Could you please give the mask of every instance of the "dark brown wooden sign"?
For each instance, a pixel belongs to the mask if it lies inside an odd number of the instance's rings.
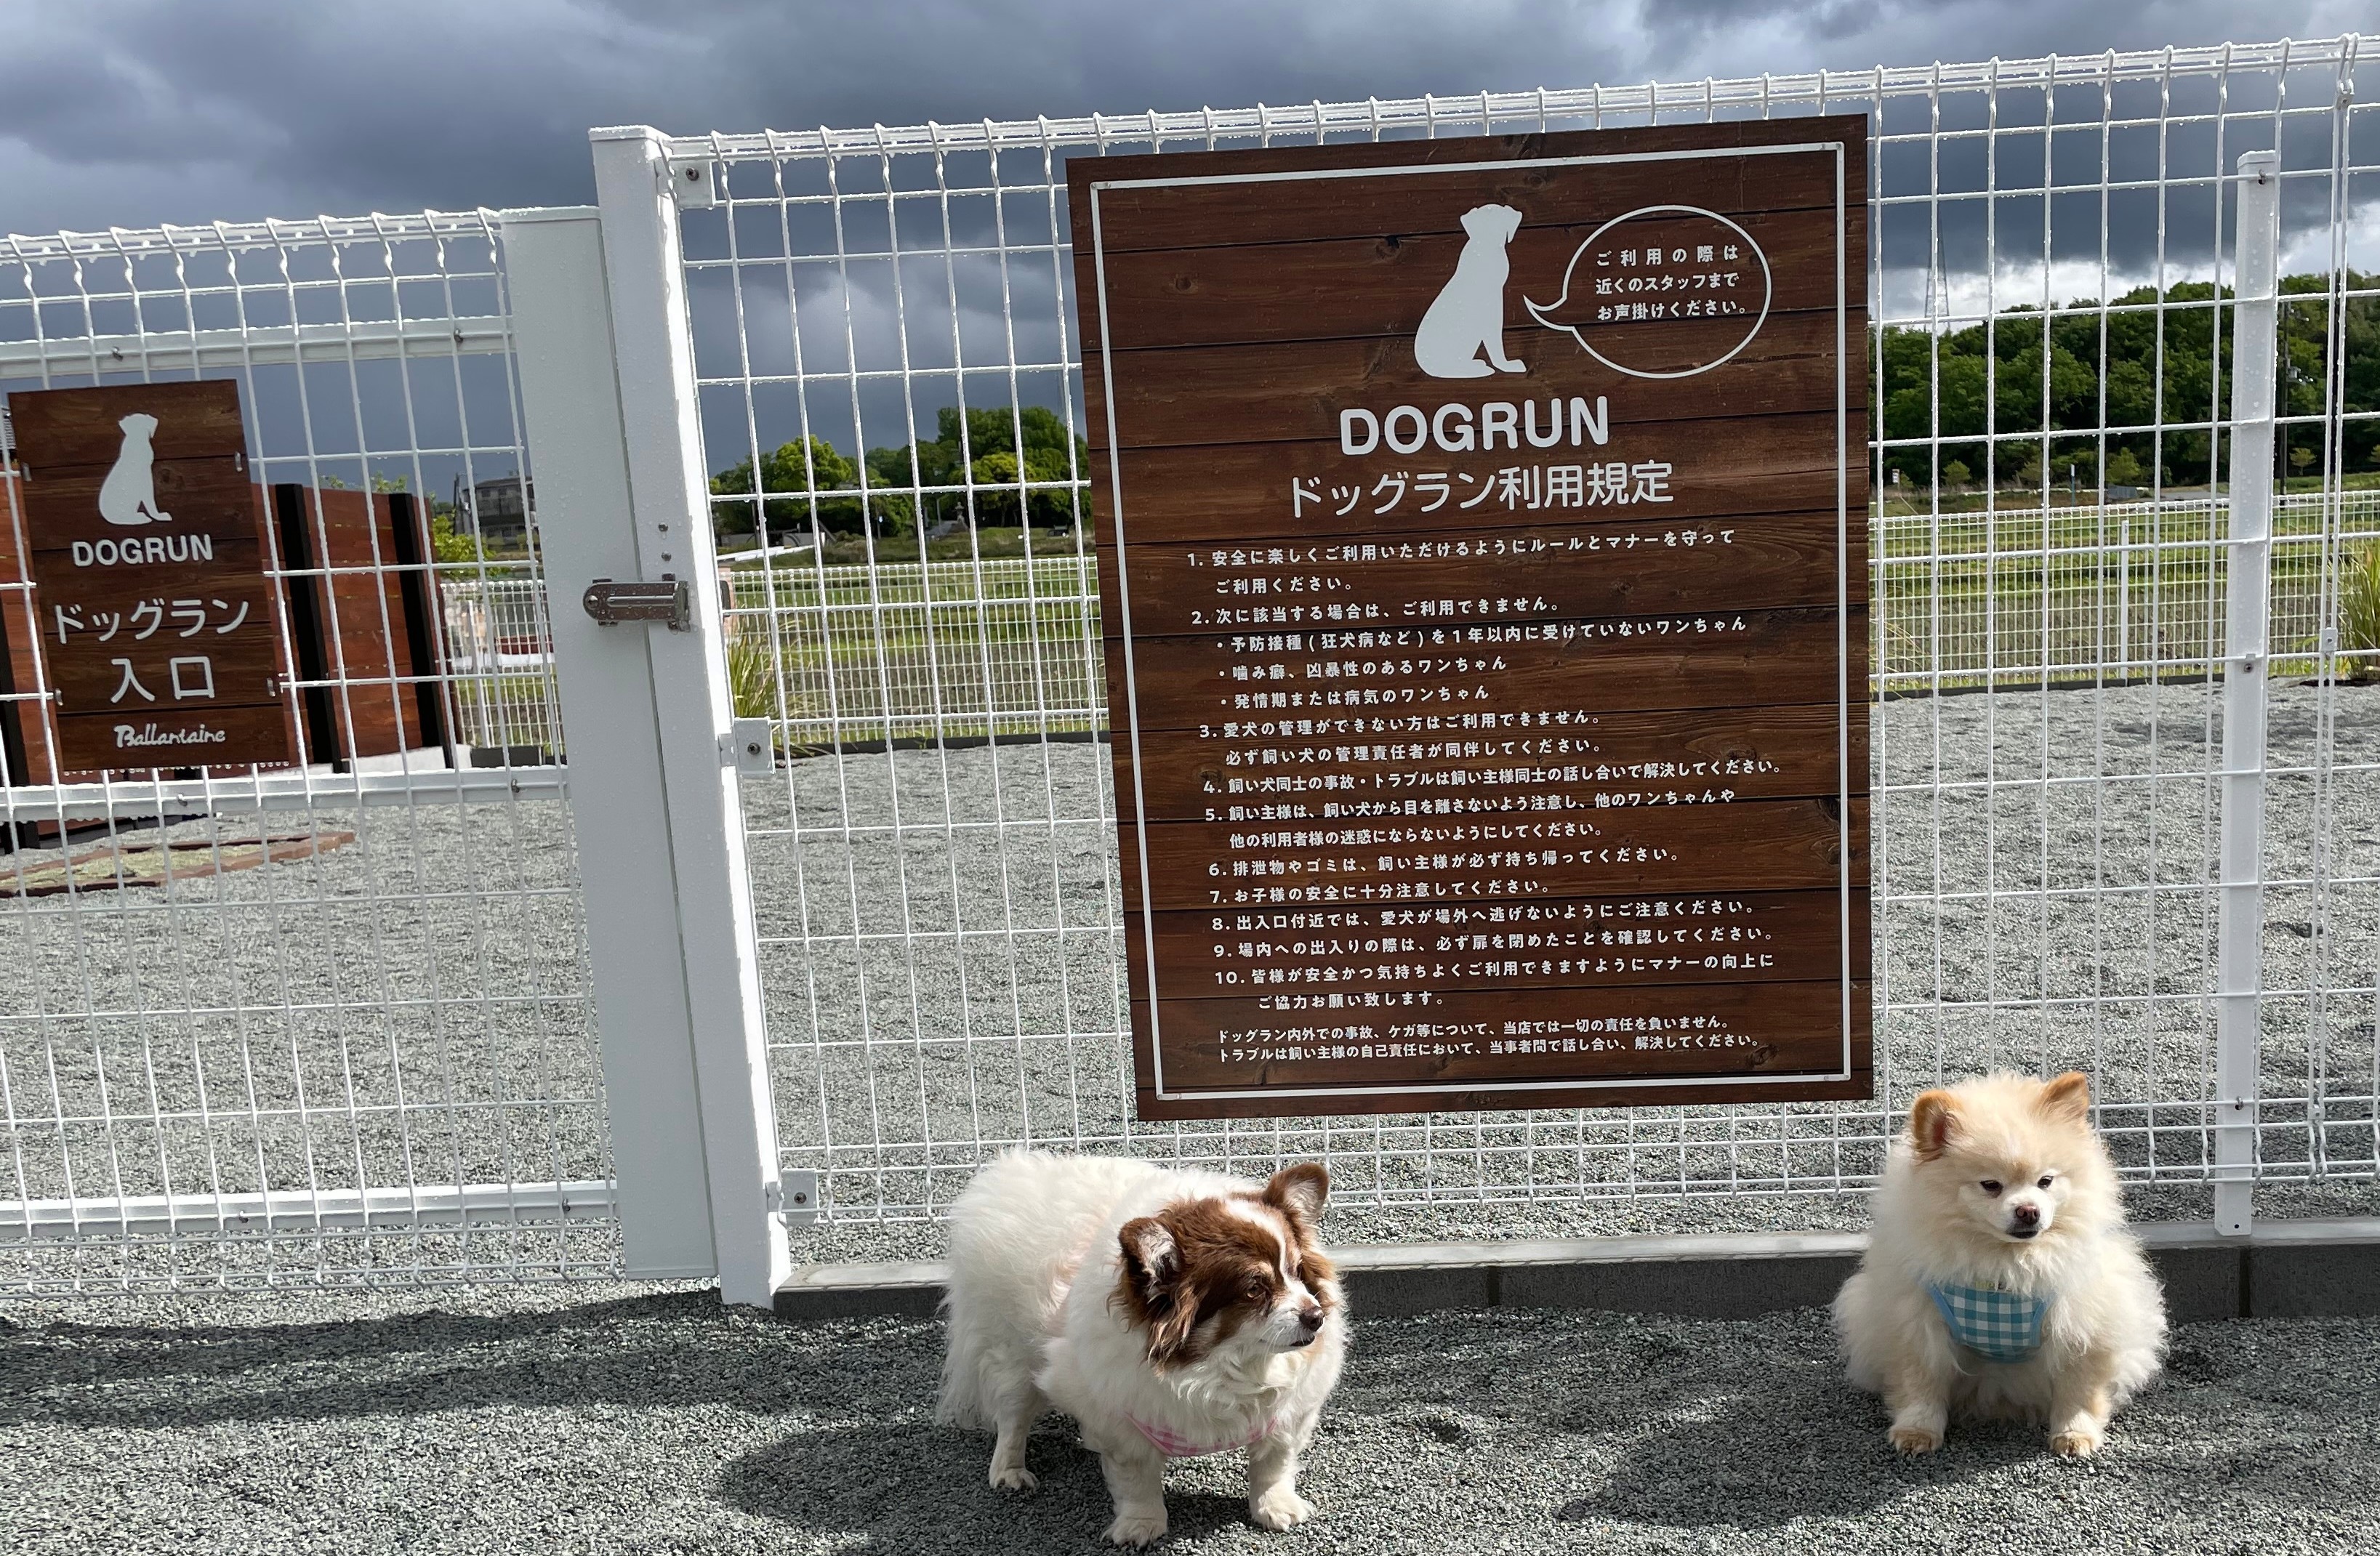
[[[64,773],[286,763],[292,757],[287,720],[277,685],[282,662],[235,381],[205,381],[21,392],[9,394],[42,650],[55,699],[55,770]]]
[[[1068,174],[1087,363],[1140,1116],[1150,1118],[1867,1097],[1870,1093],[1866,656],[1865,123],[1852,117],[1075,161]]]

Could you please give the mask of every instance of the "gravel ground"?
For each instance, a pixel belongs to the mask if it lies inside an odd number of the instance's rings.
[[[597,1287],[400,1299],[323,1297],[17,1305],[0,1323],[0,1525],[11,1552],[204,1551],[1089,1552],[1109,1514],[1096,1463],[1051,1419],[1032,1448],[1039,1491],[1010,1500],[985,1487],[989,1439],[929,1422],[940,1326],[904,1319],[792,1325],[723,1310],[700,1293]],[[1896,1462],[1876,1405],[1841,1383],[1819,1310],[1737,1324],[1517,1309],[1365,1321],[1302,1484],[1321,1513],[1293,1535],[1267,1535],[1245,1522],[1244,1455],[1180,1463],[1169,1478],[1172,1551],[1325,1552],[2107,1552],[2301,1553],[2367,1550],[2380,1499],[2380,1321],[2229,1321],[2179,1330],[2168,1379],[2119,1417],[2107,1451],[2086,1466],[2057,1461],[2027,1429],[1968,1428],[1925,1462]]]
[[[0,1055],[11,1126],[0,1148],[0,1199],[80,1194],[607,1176],[602,1105],[565,807],[522,802],[275,817],[274,830],[352,829],[358,839],[316,858],[148,889],[0,903]],[[1105,747],[1083,742],[807,759],[747,790],[749,842],[784,1161],[828,1168],[831,1203],[861,1220],[804,1233],[799,1256],[825,1260],[927,1257],[940,1247],[927,1207],[945,1203],[988,1148],[1015,1139],[1109,1150],[1124,1138],[1128,1107]],[[1997,1064],[2091,1067],[2116,1108],[2106,1118],[2127,1166],[2185,1180],[2135,1188],[2144,1218],[2202,1217],[2210,1015],[2218,701],[2201,684],[1899,700],[1876,710],[1879,1061],[1896,1110],[1916,1082]],[[1265,1168],[1275,1156],[1332,1153],[1345,1241],[1856,1225],[1860,1198],[1819,1190],[1873,1169],[1887,1115],[1816,1104],[1763,1110],[1667,1109],[1133,1128],[1135,1147]],[[2380,688],[2337,688],[2326,725],[2313,690],[2280,685],[2272,696],[2267,874],[2282,883],[2327,873],[2327,892],[2286,883],[2268,889],[2265,1159],[2328,1182],[2269,1191],[2265,1214],[2374,1212],[2374,970],[2380,967]],[[435,1239],[382,1238],[333,1254],[309,1238],[258,1256],[273,1268],[522,1260],[518,1244],[457,1250]],[[254,836],[253,817],[176,826],[176,838]],[[532,1263],[602,1264],[602,1249],[553,1242]],[[106,1280],[111,1254],[35,1257]],[[0,1240],[0,1288],[29,1264]]]
[[[986,1142],[1024,1136],[1110,1150],[1123,1134],[1130,1058],[1115,1029],[1116,917],[1100,805],[1108,754],[1083,743],[806,761],[750,802],[783,1137],[788,1163],[831,1166],[830,1197],[843,1208],[905,1215],[950,1199]],[[2203,684],[1898,700],[1875,711],[1880,1066],[1895,1111],[1921,1083],[1995,1065],[2091,1068],[2107,1101],[2162,1102],[2107,1114],[2119,1160],[2142,1173],[2202,1171],[2212,1022],[2214,898],[2220,700]],[[1885,1115],[1820,1104],[1772,1110],[1663,1109],[1160,1127],[1135,1131],[1142,1149],[1245,1160],[1331,1152],[1350,1241],[1858,1225],[1860,1196],[1803,1191],[1875,1168]],[[2266,862],[2274,880],[2311,878],[2320,835],[2331,887],[2275,886],[2267,898],[2265,1095],[2320,1099],[2325,1168],[2362,1162],[2362,1184],[2275,1190],[2268,1214],[2372,1211],[2373,996],[2309,992],[2371,988],[2380,940],[2380,688],[2337,688],[2326,727],[2313,689],[2284,684],[2272,694]],[[820,1229],[803,1238],[805,1256],[827,1259],[923,1258],[940,1248],[935,1226],[893,1221]],[[2265,1155],[2272,1163],[2315,1161],[2307,1102],[2269,1106]],[[2135,1193],[2146,1217],[2203,1219],[2203,1189],[2155,1184]]]

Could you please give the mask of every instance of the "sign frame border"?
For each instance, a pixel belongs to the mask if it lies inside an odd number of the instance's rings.
[[[1133,841],[1139,856],[1140,920],[1148,1010],[1148,1098],[1161,1104],[1233,1103],[1254,1098],[1369,1099],[1412,1097],[1427,1112],[1427,1099],[1506,1093],[1838,1085],[1858,1078],[1854,1064],[1852,843],[1849,528],[1850,385],[1848,354],[1847,154],[1844,140],[1803,140],[1621,152],[1174,176],[1087,180],[1088,214],[1099,332],[1099,352],[1124,684],[1134,790]],[[1840,1062],[1835,1069],[1692,1077],[1628,1077],[1269,1086],[1168,1090],[1164,1078],[1154,902],[1148,852],[1148,828],[1123,497],[1100,195],[1112,190],[1368,178],[1746,156],[1832,153],[1836,271],[1837,575],[1838,784],[1835,798],[1840,816],[1838,873],[1840,1037]],[[1127,989],[1127,1022],[1135,1000]]]

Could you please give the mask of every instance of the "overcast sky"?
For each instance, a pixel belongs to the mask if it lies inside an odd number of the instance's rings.
[[[2364,0],[0,0],[0,229],[28,234],[174,222],[579,202],[591,197],[584,131],[592,125],[645,121],[679,133],[1170,109],[1726,76],[2334,35],[2373,15]]]

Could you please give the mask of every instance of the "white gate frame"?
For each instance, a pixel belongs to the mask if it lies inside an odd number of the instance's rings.
[[[0,343],[0,378],[44,386],[233,377],[277,368],[345,370],[353,414],[362,416],[358,364],[396,363],[409,411],[418,369],[513,352],[504,309],[487,310],[475,283],[503,266],[500,255],[450,270],[443,246],[497,237],[485,211],[128,229],[0,238],[0,256],[21,275],[41,265],[72,271],[70,291],[15,291],[10,303],[30,332]],[[52,1126],[64,1159],[65,1114],[95,1107],[108,1140],[109,1172],[67,1182],[65,1196],[0,1199],[0,1239],[14,1259],[36,1243],[68,1255],[57,1264],[30,1260],[0,1276],[0,1297],[79,1291],[398,1285],[422,1273],[400,1260],[331,1263],[322,1247],[288,1264],[270,1242],[341,1232],[372,1236],[435,1229],[602,1228],[614,1218],[612,1177],[420,1181],[408,1146],[404,1163],[275,1182],[257,1167],[258,1188],[226,1188],[217,1176],[155,1165],[122,1172],[115,1137],[161,1139],[168,1120],[195,1127],[213,1152],[215,1126],[261,1110],[209,1104],[203,1088],[187,1108],[118,1109],[102,1070],[95,1094],[42,1109],[27,1089],[0,1098],[0,1122]],[[92,821],[154,826],[237,816],[316,826],[322,810],[382,811],[443,813],[523,801],[567,802],[568,773],[558,764],[423,768],[394,752],[338,772],[326,763],[188,778],[107,775],[97,780],[0,783],[0,825]],[[340,419],[333,399],[306,398],[298,444],[263,457],[289,466],[419,458],[424,437],[409,418],[401,442],[382,436],[343,448],[315,431]],[[196,1013],[135,989],[130,1008],[103,1009],[60,981],[52,1015],[165,1024]],[[263,291],[294,300],[300,294],[337,302],[336,317],[272,324],[249,317],[248,299]],[[237,1023],[298,1009],[286,985],[236,990],[229,1013]],[[436,1262],[442,1279],[523,1278],[519,1261],[463,1253]],[[392,1045],[393,1107],[400,1131],[425,1108],[424,1093],[404,1090],[416,1057]],[[345,1104],[297,1095],[281,1112],[309,1129],[335,1116],[358,1116],[352,1077]],[[295,570],[384,583],[410,566],[375,550],[369,563]],[[169,900],[138,910],[179,926],[210,909]],[[237,326],[210,326],[190,298],[228,299]],[[349,305],[376,283],[404,294],[364,305],[394,317],[357,317]],[[378,249],[388,270],[349,273],[341,253]],[[415,244],[441,250],[427,271],[387,257]],[[330,684],[350,689],[403,685],[342,669]],[[30,576],[0,585],[9,612],[23,610]],[[561,1273],[608,1268],[608,1255],[575,1260],[564,1248]],[[56,691],[38,681],[18,694],[29,713]],[[384,1003],[395,1006],[379,947],[358,947],[371,956]],[[492,451],[465,428],[447,454]],[[276,256],[277,283],[237,261]],[[273,419],[247,400],[251,437]],[[64,922],[79,944],[83,928],[68,898]],[[6,1191],[22,1193],[27,1178],[21,1154]],[[18,976],[55,978],[40,964]],[[366,890],[382,893],[367,864]]]
[[[592,132],[599,207],[508,216],[507,250],[526,420],[542,515],[556,666],[570,747],[575,820],[619,1194],[625,1271],[633,1275],[716,1275],[724,1301],[766,1307],[790,1274],[738,784],[685,298],[676,201],[660,135],[636,127]],[[602,579],[679,585],[687,601],[682,622],[601,625],[565,597]]]

